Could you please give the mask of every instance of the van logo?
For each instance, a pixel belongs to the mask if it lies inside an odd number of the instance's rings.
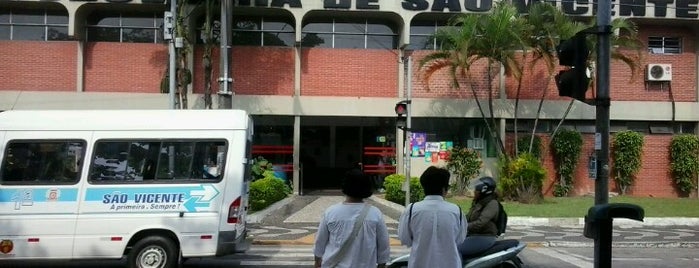
[[[46,194],[46,200],[49,201],[54,201],[52,202],[58,201],[58,200],[60,197],[60,191],[61,190],[53,188],[55,189],[49,189]]]
[[[1,241],[0,242],[0,253],[7,254],[11,252],[12,252],[14,246],[12,241],[10,240],[3,240]]]
[[[190,198],[185,202],[184,207],[190,212],[197,211],[197,208],[202,207],[209,207],[210,202],[220,193],[213,185],[201,185],[201,189],[194,190],[190,192]]]
[[[120,212],[155,211],[173,211],[196,212],[202,210],[210,210],[212,201],[213,202],[221,192],[213,185],[207,184],[182,187],[156,187],[122,188],[114,188],[88,189],[85,196],[85,201],[99,202],[111,211]]]

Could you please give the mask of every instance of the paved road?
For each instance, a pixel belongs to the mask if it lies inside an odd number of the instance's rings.
[[[231,256],[220,258],[192,259],[185,262],[184,268],[234,267],[245,268],[279,267],[292,268],[311,267],[313,259],[311,246],[261,246],[257,245],[245,254]],[[669,267],[682,268],[699,267],[699,257],[695,249],[681,248],[618,248],[613,250],[613,268],[664,268]],[[594,268],[593,248],[563,248],[533,247],[525,249],[520,256],[527,267],[536,268]],[[0,267],[9,268],[49,267],[68,268],[85,268],[92,267],[111,268],[124,267],[125,261],[85,261],[57,262],[46,262],[20,263],[0,262]],[[392,252],[393,257],[405,253],[407,249],[400,247],[393,247]]]

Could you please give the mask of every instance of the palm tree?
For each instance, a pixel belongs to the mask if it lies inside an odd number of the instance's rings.
[[[212,60],[211,58],[214,45],[218,43],[217,36],[215,33],[217,29],[215,24],[212,20],[213,11],[218,1],[204,0],[205,10],[205,18],[204,27],[202,33],[202,38],[204,42],[204,54],[202,59],[202,63],[204,68],[204,107],[207,109],[212,109]]]
[[[573,36],[578,32],[587,28],[584,24],[572,20],[557,7],[549,3],[538,2],[532,5],[528,13],[525,18],[530,30],[524,34],[523,38],[531,49],[531,53],[533,66],[542,61],[546,65],[547,75],[546,81],[541,88],[542,94],[538,104],[537,111],[529,143],[528,153],[531,153],[543,103],[547,95],[549,86],[555,76],[557,67],[556,46],[560,40],[564,40]],[[515,140],[517,140],[517,116],[519,97],[518,95],[515,100]],[[515,148],[515,152],[518,153],[518,148]]]
[[[613,33],[610,38],[611,47],[610,56],[612,60],[621,61],[630,68],[631,74],[629,81],[634,81],[641,69],[641,64],[643,56],[643,42],[639,39],[637,26],[630,20],[623,18],[614,18],[611,23]],[[588,36],[587,39],[591,54],[587,60],[592,60],[596,59],[597,44],[597,40],[591,36]],[[566,118],[575,100],[571,100],[564,114],[551,135],[551,140],[555,136],[558,130]],[[593,86],[595,80],[591,79]],[[594,23],[589,24],[594,26]]]
[[[434,36],[440,45],[440,50],[430,54],[421,60],[419,65],[428,89],[430,77],[437,71],[447,68],[454,88],[461,88],[458,78],[464,78],[469,87],[491,137],[494,137],[498,146],[499,155],[506,157],[504,144],[495,124],[493,104],[493,77],[491,69],[495,63],[504,68],[505,72],[517,78],[521,76],[521,68],[514,51],[526,50],[525,44],[519,34],[525,30],[525,25],[517,10],[511,3],[500,3],[495,6],[490,14],[460,14],[449,21],[448,26],[438,30]],[[486,115],[477,93],[479,89],[474,82],[471,65],[480,60],[487,60],[486,83],[486,88],[488,96],[489,119]]]
[[[176,36],[183,39],[183,48],[176,48],[176,60],[177,64],[176,73],[176,85],[177,107],[181,109],[188,109],[187,88],[190,83],[192,78],[191,71],[188,66],[187,56],[191,49],[191,44],[188,30],[186,20],[188,17],[186,4],[183,3],[177,6],[177,18],[175,24],[175,28]]]

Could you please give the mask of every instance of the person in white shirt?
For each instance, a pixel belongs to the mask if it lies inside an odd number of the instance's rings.
[[[378,208],[365,203],[364,199],[370,197],[374,189],[372,179],[357,169],[353,169],[345,175],[342,191],[346,198],[344,202],[330,206],[324,213],[317,232],[314,248],[315,268],[340,268],[373,267],[384,268],[390,257],[389,234],[381,212]],[[364,215],[363,219],[355,232],[355,222]]]
[[[445,201],[444,197],[448,191],[450,174],[446,169],[432,166],[424,171],[420,178],[420,182],[426,195],[422,201],[414,203],[408,206],[401,216],[398,229],[398,236],[402,244],[411,248],[408,268],[415,268],[438,267],[443,268],[462,268],[461,256],[456,246],[463,242],[467,233],[467,222],[458,206],[452,203]]]

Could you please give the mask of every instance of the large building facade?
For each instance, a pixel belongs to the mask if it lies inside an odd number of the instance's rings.
[[[395,127],[394,103],[405,98],[409,85],[412,99],[412,127],[424,141],[472,147],[481,151],[486,163],[485,174],[495,169],[495,150],[470,91],[451,89],[447,73],[439,73],[430,80],[429,89],[417,63],[436,48],[429,37],[453,15],[462,12],[488,12],[497,0],[326,0],[320,1],[282,0],[236,0],[232,17],[233,43],[230,57],[234,108],[247,110],[256,117],[255,141],[259,154],[285,167],[297,194],[312,189],[337,187],[343,171],[360,161],[370,165],[378,163],[380,154],[390,154],[400,171],[404,160],[400,153],[392,155],[403,150],[403,135]],[[160,92],[168,67],[168,43],[162,39],[163,14],[169,7],[161,0],[20,0],[0,2],[0,110],[23,109],[168,109],[170,104],[169,95]],[[653,1],[647,0],[621,0],[614,3],[612,16],[629,18],[639,26],[640,39],[644,42],[643,74],[630,81],[629,68],[621,62],[611,62],[611,131],[632,130],[644,133],[643,166],[629,194],[640,196],[675,197],[679,195],[669,172],[669,143],[674,133],[696,133],[699,120],[698,83],[698,48],[696,42],[699,32],[697,2],[688,0]],[[544,138],[544,144],[568,106],[569,100],[559,96],[553,82],[547,86],[543,67],[534,66],[525,76],[520,98],[518,130],[523,134],[532,131],[538,100],[545,89],[547,95],[536,132]],[[202,64],[204,45],[200,37],[204,19],[204,8],[189,0],[186,22],[189,38],[188,63],[192,73],[189,98],[189,109],[203,109],[204,75]],[[594,181],[588,178],[588,157],[594,154],[595,108],[576,102],[562,126],[580,131],[585,140],[573,194],[582,195],[594,192]],[[494,115],[508,144],[512,143],[516,81],[502,72],[495,72]],[[582,18],[591,17],[596,9],[592,0],[552,1],[567,14]],[[409,161],[412,174],[418,174],[428,165],[444,163],[437,152],[419,152]],[[549,172],[544,192],[551,195],[556,176],[552,156],[546,152],[544,160]],[[671,68],[659,77],[647,76],[647,72],[655,65]],[[523,11],[533,1],[515,0]],[[218,63],[213,63],[214,82],[218,76]],[[488,98],[488,91],[479,91],[479,99]],[[485,83],[485,75],[471,82]],[[216,46],[212,59],[217,60],[219,51]]]

